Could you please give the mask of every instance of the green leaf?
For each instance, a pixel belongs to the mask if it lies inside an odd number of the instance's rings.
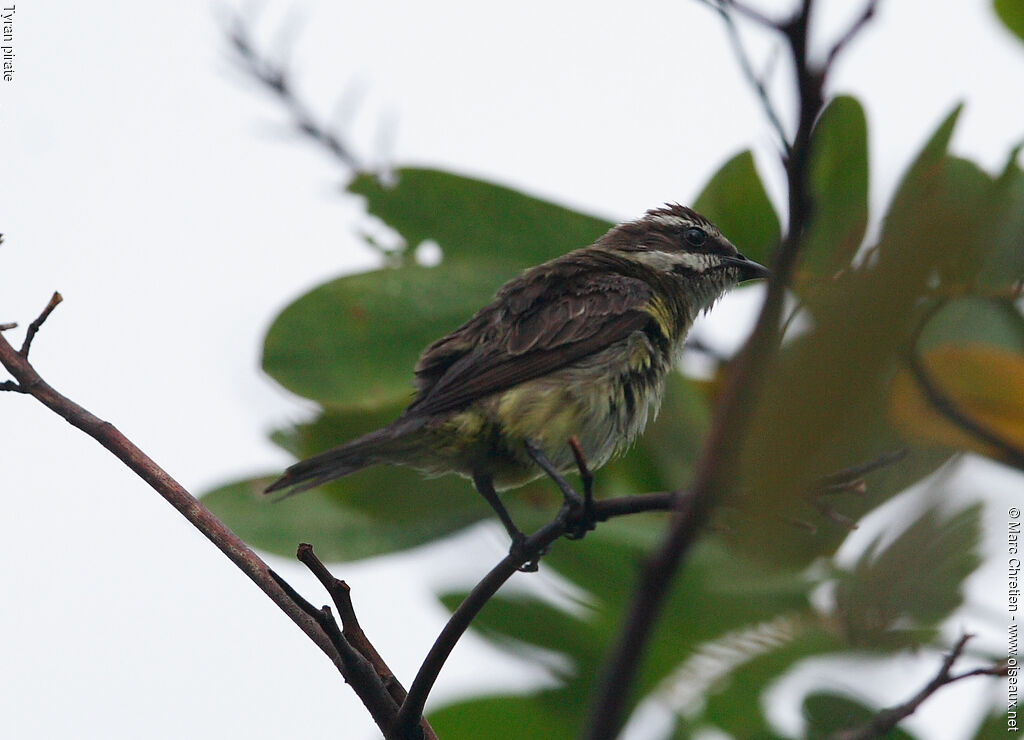
[[[923,351],[944,344],[956,343],[960,344],[973,343],[987,344],[1016,352],[1024,353],[1024,319],[1012,300],[966,297],[948,303],[934,315],[925,328],[919,341],[918,348]]]
[[[736,646],[723,641],[716,652],[723,653],[747,651],[751,655],[724,681],[719,681],[709,696],[703,715],[721,730],[736,738],[763,738],[769,729],[758,700],[769,687],[796,664],[812,656],[832,654],[846,646],[837,636],[806,620],[808,625],[787,639],[772,643],[771,623],[750,631],[750,635],[743,635]]]
[[[397,475],[386,483],[396,482],[401,488],[380,488],[380,493],[395,507],[391,518],[382,520],[353,505],[347,504],[337,492],[318,490],[279,501],[263,494],[263,489],[277,476],[268,476],[239,482],[215,489],[203,495],[202,502],[251,546],[283,556],[294,557],[297,545],[303,541],[313,544],[319,557],[325,561],[350,561],[403,550],[440,539],[488,515],[486,504],[469,486],[446,477],[447,489],[434,481],[404,480]],[[416,509],[428,508],[434,516],[415,515],[399,507],[404,504]]]
[[[808,695],[804,702],[804,715],[807,721],[806,737],[813,740],[832,737],[835,733],[861,726],[869,722],[877,712],[863,704],[848,697],[835,694],[821,692]],[[886,740],[914,740],[911,736],[898,727],[885,734]]]
[[[768,261],[772,250],[779,242],[781,231],[778,218],[756,169],[752,153],[748,150],[737,154],[724,164],[706,185],[694,203],[693,208],[714,222],[729,239],[750,259],[764,263]]]
[[[956,118],[956,110],[943,123],[908,170],[890,207],[874,258],[843,273],[805,302],[814,324],[810,330],[788,343],[768,376],[744,446],[741,472],[744,485],[733,501],[742,512],[734,521],[735,543],[747,553],[777,564],[809,564],[815,557],[830,554],[848,533],[842,524],[823,514],[812,492],[816,480],[904,446],[888,417],[887,384],[904,357],[906,343],[914,328],[919,304],[931,291],[936,271],[964,248],[957,230],[948,233],[948,157],[945,152]],[[869,478],[870,497],[842,497],[828,506],[854,520],[897,491],[877,488]],[[817,530],[812,537],[784,522],[807,522]],[[743,491],[756,492],[748,502],[740,497]]]
[[[803,251],[803,270],[822,278],[828,278],[837,271],[849,265],[863,239],[868,219],[868,195],[869,177],[867,120],[861,104],[851,96],[840,96],[831,101],[820,117],[813,133],[810,167],[810,188],[813,201],[813,215],[805,236]]]
[[[1018,147],[1011,152],[1003,172],[996,183],[995,192],[987,202],[988,207],[984,212],[983,231],[978,240],[990,244],[988,254],[984,257],[977,276],[979,285],[996,291],[1010,288],[1024,277],[1024,173],[1017,162],[1022,147]]]
[[[934,510],[926,511],[884,548],[880,537],[867,549],[853,569],[839,578],[836,590],[836,617],[851,645],[888,649],[920,644],[932,638],[938,625],[961,603],[963,582],[981,564],[977,549],[981,535],[979,503],[943,520]]]
[[[434,169],[402,168],[395,173],[396,181],[393,186],[384,185],[372,174],[360,174],[349,184],[348,191],[366,197],[368,210],[400,233],[408,245],[415,246],[426,240],[434,240],[440,245],[445,260],[472,258],[501,259],[514,267],[523,268],[537,264],[593,242],[613,225],[607,220],[577,212],[493,183]]]
[[[580,713],[565,711],[565,707],[579,702],[579,697],[564,689],[542,691],[526,696],[500,696],[471,699],[430,711],[428,717],[431,725],[439,737],[457,739],[486,738],[490,740],[520,740],[524,738],[543,738],[547,740],[570,740],[578,736],[575,721]]]
[[[1024,41],[1024,4],[1019,0],[994,0],[993,5],[995,12],[1004,25],[1021,40]]]
[[[340,278],[318,287],[288,306],[274,321],[265,339],[262,368],[289,390],[325,405],[371,408],[411,399],[413,369],[421,351],[434,340],[458,327],[480,307],[490,301],[496,289],[515,272],[508,264],[479,261],[463,261],[432,268],[413,266],[381,270]],[[458,290],[440,290],[442,285],[458,285]]]

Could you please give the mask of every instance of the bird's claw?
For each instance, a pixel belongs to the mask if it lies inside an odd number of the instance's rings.
[[[546,549],[536,553],[529,553],[526,547],[527,536],[520,532],[512,536],[512,542],[510,547],[509,554],[515,558],[524,561],[517,570],[521,572],[537,572],[539,568],[539,562],[541,557],[546,553]]]

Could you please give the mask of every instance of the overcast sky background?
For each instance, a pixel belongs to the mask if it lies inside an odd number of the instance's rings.
[[[15,80],[0,84],[0,231],[0,321],[30,322],[57,288],[66,298],[35,342],[31,359],[50,384],[117,426],[192,491],[285,466],[288,457],[266,440],[266,431],[303,415],[305,406],[259,373],[262,333],[277,311],[304,291],[339,274],[372,267],[377,257],[355,235],[366,224],[360,202],[339,192],[345,173],[316,147],[295,140],[278,105],[234,69],[221,30],[223,7],[206,2],[52,1],[18,4],[14,20]],[[777,201],[782,195],[770,130],[741,76],[716,15],[693,0],[625,3],[311,2],[251,4],[260,38],[273,53],[289,37],[300,92],[329,118],[339,99],[360,101],[345,129],[359,152],[376,161],[438,165],[494,179],[612,219],[628,219],[666,201],[689,201],[725,158],[752,146]],[[99,446],[27,397],[0,396],[0,567],[5,595],[0,607],[0,736],[16,738],[373,737],[372,722],[328,661],[248,581],[169,507]],[[877,18],[837,66],[830,90],[858,94],[870,117],[874,217],[908,159],[957,101],[967,102],[952,148],[995,171],[1024,133],[1024,47],[997,24],[986,1],[882,0]],[[407,684],[445,618],[431,590],[481,573],[507,546],[498,527],[463,537],[458,560],[443,547],[334,570],[348,581],[369,636]],[[469,636],[445,670],[435,695],[525,685],[533,674],[527,667],[496,668],[482,641]],[[1001,688],[964,682],[914,720],[928,738],[958,738],[963,726],[940,710],[1000,701]],[[1020,492],[1020,478],[980,462],[959,480],[965,495],[986,494],[992,502],[986,520],[996,533],[1005,531],[1005,503]],[[717,308],[704,333],[728,343],[755,293]],[[859,10],[859,2],[822,2],[818,38],[824,40]],[[887,667],[888,675],[914,691],[935,671],[935,660]],[[300,568],[271,557],[271,564],[316,602],[324,597]],[[785,113],[791,99],[780,62],[775,93]],[[973,616],[999,622],[1002,594]],[[752,33],[751,45],[762,58],[772,47]],[[796,718],[782,708],[778,719],[792,731]],[[790,5],[762,0],[767,12]]]

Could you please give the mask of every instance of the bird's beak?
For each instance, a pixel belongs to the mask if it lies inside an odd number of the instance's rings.
[[[740,277],[740,282],[748,280],[759,279],[766,279],[770,277],[772,273],[764,266],[747,258],[740,253],[733,257],[727,257],[722,261],[739,269]]]

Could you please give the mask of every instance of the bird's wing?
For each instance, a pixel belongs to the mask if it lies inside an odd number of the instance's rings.
[[[504,287],[495,300],[459,329],[426,349],[417,367],[417,384],[421,391],[406,411],[406,415],[427,415],[462,408],[480,398],[565,367],[637,331],[650,328],[653,318],[645,309],[653,292],[645,281],[616,273],[584,271],[577,265],[548,265],[535,269]],[[542,269],[548,274],[535,274]]]

